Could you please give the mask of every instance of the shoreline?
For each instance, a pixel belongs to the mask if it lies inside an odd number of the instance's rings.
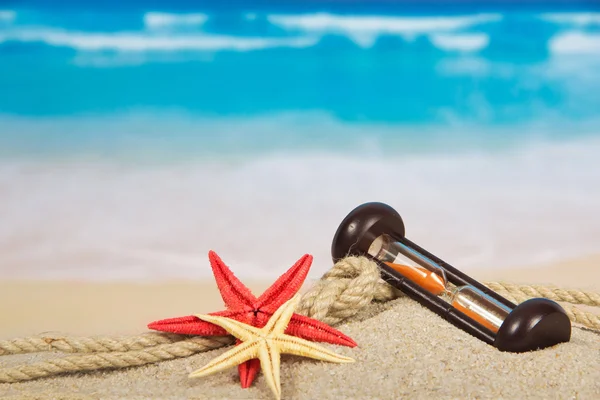
[[[216,311],[223,308],[223,303],[213,279],[203,279],[191,281],[175,280],[148,283],[17,280],[0,282],[0,340],[46,333],[59,333],[71,335],[123,335],[138,334],[147,331],[147,323],[160,319]],[[499,281],[520,284],[547,285],[581,290],[600,291],[600,254],[554,264],[523,268],[481,269],[463,269],[466,273],[481,282]],[[279,276],[274,276],[272,281],[258,280],[252,281],[242,280],[256,295],[262,293]],[[309,277],[301,290],[305,290],[320,277]]]

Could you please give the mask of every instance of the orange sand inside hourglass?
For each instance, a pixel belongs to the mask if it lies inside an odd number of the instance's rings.
[[[424,268],[414,266],[410,266],[388,262],[384,263],[397,271],[407,278],[436,296],[442,294],[445,290],[445,283],[442,277],[435,273]]]
[[[498,327],[489,321],[483,316],[468,308],[461,304],[458,300],[454,300],[452,304],[454,307],[466,315],[479,323],[493,332],[497,333],[499,329]]]
[[[446,290],[445,283],[442,278],[437,274],[424,268],[415,266],[410,266],[388,262],[384,263],[399,272],[404,276],[436,296],[442,294]],[[498,327],[489,321],[483,316],[479,314],[460,303],[459,298],[457,298],[452,302],[452,306],[490,330],[494,332],[498,332]]]

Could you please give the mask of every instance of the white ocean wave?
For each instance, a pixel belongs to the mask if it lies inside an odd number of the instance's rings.
[[[146,12],[143,17],[146,28],[151,29],[158,29],[184,27],[188,27],[193,26],[197,27],[203,25],[208,19],[208,15],[201,13],[178,14],[155,12]]]
[[[319,33],[332,33],[395,34],[419,34],[454,31],[480,23],[501,21],[502,14],[482,14],[447,17],[449,16],[407,17],[385,16],[349,16],[324,13],[296,15],[268,15],[268,21],[273,24],[288,29]]]
[[[0,10],[0,22],[5,22],[9,23],[13,22],[16,18],[16,12],[11,10]]]
[[[83,51],[89,51],[146,52],[207,51],[233,50],[238,51],[248,51],[279,47],[287,47],[304,48],[316,45],[322,37],[316,36],[305,36],[288,38],[242,37],[197,33],[184,33],[117,32],[105,33],[63,30],[45,27],[36,28],[16,28],[0,32],[0,42],[15,41],[29,43],[40,42],[51,46],[72,48]],[[433,44],[442,50],[449,51],[471,52],[480,50],[488,45],[489,37],[485,34],[440,34],[429,35]],[[360,47],[369,48],[375,43],[377,36],[366,33],[354,33],[349,35]]]
[[[577,26],[582,27],[592,24],[600,24],[600,12],[587,12],[585,13],[546,13],[540,14],[540,18],[546,21],[561,24],[568,24]]]
[[[271,15],[267,17],[270,23],[290,30],[294,30],[309,34],[339,34],[344,35],[353,40],[359,46],[365,48],[371,47],[380,35],[399,35],[408,40],[412,40],[418,35],[430,35],[455,32],[479,23],[499,21],[503,18],[501,14],[483,14],[449,17],[445,16],[413,17],[385,16],[347,16],[324,13],[316,14],[294,15]],[[433,39],[443,49],[470,51],[484,47],[488,40],[484,35],[465,34],[465,36],[437,36]]]
[[[550,39],[548,47],[553,54],[579,54],[581,55],[586,54],[591,55],[600,54],[600,34],[590,34],[577,31],[567,32],[568,33],[558,34]]]
[[[471,52],[479,51],[485,48],[489,43],[489,36],[486,34],[435,34],[431,36],[431,41],[437,48],[448,51]]]
[[[99,51],[106,50],[135,52],[154,51],[212,51],[227,50],[246,51],[278,47],[308,47],[314,45],[317,40],[313,38],[261,38],[239,37],[199,34],[191,35],[152,35],[134,32],[130,33],[97,33],[70,31],[46,28],[38,28],[34,29],[23,29],[0,32],[0,43],[9,41],[30,42],[41,42],[51,46],[66,47],[87,51]]]

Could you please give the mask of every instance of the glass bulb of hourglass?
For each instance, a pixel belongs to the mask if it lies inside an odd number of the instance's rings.
[[[446,290],[447,282],[444,270],[432,262],[426,263],[427,267],[420,266],[414,261],[408,258],[411,254],[412,250],[407,247],[403,249],[399,248],[398,243],[393,242],[391,238],[387,235],[383,235],[374,240],[369,249],[369,254],[378,259],[407,278],[436,296],[443,294]]]
[[[477,322],[494,333],[498,331],[504,320],[512,310],[473,286],[451,287],[448,283],[444,269],[433,261],[400,242],[395,241],[389,236],[384,234],[375,239],[368,250],[369,254],[398,272],[403,276],[434,295],[443,297],[456,309]]]
[[[496,333],[508,315],[512,310],[508,307],[482,292],[478,289],[472,286],[462,286],[448,292],[452,306],[493,332]]]

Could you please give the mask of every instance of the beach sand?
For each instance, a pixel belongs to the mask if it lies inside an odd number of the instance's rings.
[[[383,304],[373,304],[357,316],[336,327],[359,343],[357,348],[326,345],[332,350],[356,359],[356,363],[343,365],[324,363],[301,357],[282,356],[282,399],[322,399],[473,398],[482,399],[519,398],[600,399],[600,333],[574,326],[571,342],[543,350],[522,354],[502,353],[454,327],[407,297]],[[70,335],[115,335],[144,333],[148,322],[158,319],[214,311],[223,307],[214,282],[200,282],[148,284],[13,282],[5,282],[0,285],[0,336],[4,339],[49,332]],[[269,399],[274,397],[261,374],[250,389],[241,389],[235,368],[205,378],[189,379],[188,374],[227,350],[219,349],[189,357],[125,370],[96,372],[13,384],[0,384],[0,398],[57,398],[71,394],[77,398],[110,399]],[[478,280],[536,284],[600,291],[600,256],[593,256],[558,264],[524,268],[465,271]],[[62,356],[56,352],[0,357],[0,368]],[[269,286],[271,282],[255,282],[247,285],[257,294]]]

